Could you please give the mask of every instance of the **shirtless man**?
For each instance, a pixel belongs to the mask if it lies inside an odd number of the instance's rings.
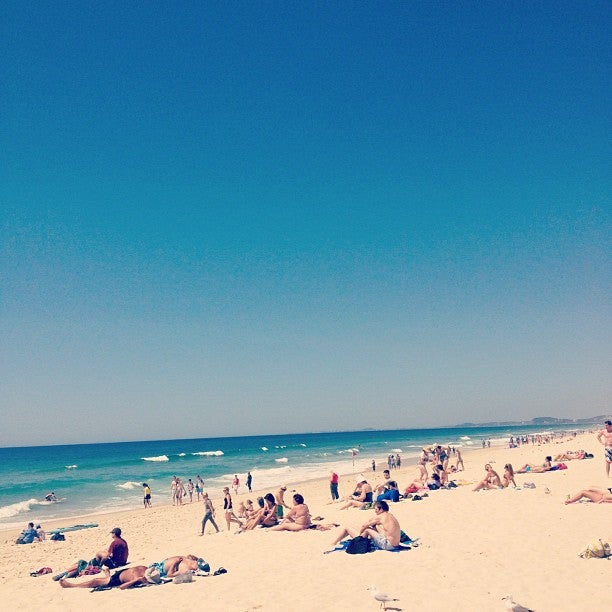
[[[348,536],[353,538],[359,535],[370,538],[373,542],[374,546],[382,550],[392,550],[400,545],[401,531],[400,526],[395,516],[390,513],[388,504],[384,501],[376,501],[374,505],[375,516],[362,525],[358,531],[345,527],[333,542],[333,546],[337,545],[340,541]]]
[[[293,497],[294,506],[286,515],[282,523],[271,527],[272,532],[273,530],[280,531],[284,530],[291,531],[298,531],[308,529],[311,524],[311,519],[308,506],[304,502],[303,495],[295,493]]]
[[[59,584],[64,588],[89,588],[102,586],[115,587],[124,590],[137,584],[144,583],[159,584],[161,580],[159,571],[155,567],[137,566],[117,571],[111,575],[107,568],[102,568],[100,573],[90,580],[78,582],[71,582],[66,578],[59,579]]]
[[[162,579],[165,578],[172,578],[177,575],[188,571],[195,572],[197,571],[210,572],[210,565],[201,558],[199,558],[194,555],[187,555],[185,556],[177,556],[169,557],[160,562],[152,564],[150,567],[157,569]]]
[[[607,477],[610,477],[610,466],[612,463],[612,421],[609,420],[605,421],[604,429],[598,432],[597,436],[597,440],[604,445],[605,449],[605,457],[606,471]]]

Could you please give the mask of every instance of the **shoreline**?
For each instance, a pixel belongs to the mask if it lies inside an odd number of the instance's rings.
[[[15,546],[11,531],[3,531],[0,546],[0,581],[10,608],[73,610],[121,605],[133,610],[149,610],[172,606],[190,610],[194,597],[206,597],[207,607],[214,611],[275,610],[286,608],[302,612],[342,609],[371,610],[377,603],[367,599],[366,586],[373,584],[401,599],[398,608],[405,609],[431,604],[431,587],[435,585],[436,603],[448,610],[501,609],[501,598],[509,592],[520,602],[541,612],[563,609],[586,610],[593,592],[602,592],[609,582],[608,567],[601,559],[581,560],[577,554],[593,540],[612,537],[609,526],[612,504],[578,503],[565,507],[565,496],[589,485],[612,486],[612,479],[606,479],[602,450],[592,432],[534,446],[477,448],[463,454],[466,470],[453,475],[460,487],[452,490],[433,491],[422,501],[404,500],[390,506],[405,532],[413,538],[420,538],[420,547],[397,554],[380,551],[366,555],[324,554],[335,536],[335,531],[273,532],[262,528],[237,535],[227,531],[218,494],[212,496],[221,533],[215,534],[209,523],[205,537],[199,535],[203,504],[195,502],[181,507],[157,504],[152,508],[87,515],[86,520],[98,523],[99,527],[66,533],[66,541]],[[87,589],[63,589],[47,576],[30,578],[29,571],[48,566],[56,572],[110,544],[110,529],[120,526],[130,547],[130,562],[145,565],[175,554],[193,553],[206,559],[214,570],[223,565],[229,572],[222,576],[196,578],[192,584],[92,593]],[[567,462],[568,469],[549,473],[516,474],[518,489],[472,492],[473,484],[482,478],[484,464],[490,462],[499,473],[507,461],[518,467],[526,462],[540,463],[545,455],[584,448],[596,458]],[[328,479],[287,482],[287,502],[293,489],[303,494],[313,516],[321,515],[325,522],[357,527],[370,517],[372,511],[340,510],[340,504],[330,504]],[[392,472],[403,490],[415,472],[415,463]],[[340,476],[340,494],[350,493],[355,479],[351,473]],[[236,506],[251,494],[245,491],[233,497]],[[62,518],[43,527],[67,526]],[[381,477],[381,472],[363,472],[367,479]],[[535,490],[521,487],[528,480],[536,484]]]

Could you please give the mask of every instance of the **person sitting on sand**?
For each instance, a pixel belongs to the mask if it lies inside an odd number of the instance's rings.
[[[277,510],[278,508],[275,497],[272,493],[267,493],[264,497],[264,506],[251,518],[244,525],[243,530],[251,530],[260,525],[267,527],[273,526],[277,524],[278,520]]]
[[[161,580],[160,573],[156,568],[139,565],[117,571],[111,575],[110,571],[106,568],[102,568],[99,574],[90,580],[78,582],[70,582],[70,579],[66,577],[60,579],[59,584],[64,588],[94,588],[103,586],[110,587],[117,587],[122,590],[129,588],[138,584],[159,584]]]
[[[387,501],[398,502],[400,498],[400,494],[397,482],[392,480],[393,481],[389,481],[388,486],[384,492],[377,496],[376,501]]]
[[[526,464],[516,471],[516,473],[542,473],[550,471],[552,468],[552,456],[547,456],[543,465]]]
[[[293,507],[285,516],[283,521],[279,524],[272,527],[271,530],[276,531],[281,531],[285,530],[290,531],[299,531],[310,528],[311,524],[311,518],[308,506],[304,503],[304,499],[302,495],[298,493],[293,495]]]
[[[512,465],[508,463],[504,467],[503,479],[502,480],[503,487],[508,488],[511,484],[515,487],[517,486],[514,477],[514,473]]]
[[[128,544],[121,536],[122,532],[120,528],[116,527],[111,532],[113,539],[108,549],[99,551],[96,555],[97,560],[103,565],[111,569],[115,569],[127,564],[128,556]]]
[[[392,480],[390,475],[390,471],[386,468],[383,472],[383,481],[379,482],[374,485],[373,490],[378,494],[380,494],[387,490],[389,484]]]
[[[16,541],[17,544],[30,544],[34,542],[40,542],[40,537],[39,539],[38,533],[34,526],[34,522],[29,522],[27,528],[23,530],[19,537]]]
[[[341,510],[351,507],[356,507],[362,509],[367,509],[368,505],[372,503],[373,495],[372,486],[365,480],[358,483],[355,491],[345,502],[345,504],[340,507]]]
[[[337,545],[341,540],[349,536],[353,538],[359,535],[370,538],[376,548],[383,550],[392,550],[400,545],[401,531],[400,526],[395,516],[390,513],[388,504],[384,501],[376,501],[373,506],[375,514],[374,517],[364,523],[358,531],[345,526],[332,543],[333,546]]]
[[[486,472],[484,477],[476,486],[472,491],[478,491],[484,489],[499,489],[503,488],[500,477],[492,468],[490,464],[486,464],[485,467]]]
[[[565,501],[565,505],[574,503],[583,499],[587,499],[595,503],[612,503],[612,490],[607,488],[607,490],[596,487],[590,487],[587,489],[582,490],[570,497]]]

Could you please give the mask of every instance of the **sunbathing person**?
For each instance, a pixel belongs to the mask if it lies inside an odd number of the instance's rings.
[[[291,531],[299,531],[309,529],[311,525],[311,518],[308,506],[304,503],[304,499],[302,495],[297,493],[293,495],[293,500],[294,504],[292,509],[286,514],[283,521],[279,524],[272,527],[271,530],[280,531],[284,530]]]
[[[376,547],[383,550],[391,550],[400,545],[401,531],[400,526],[395,516],[390,513],[388,504],[384,501],[378,501],[373,504],[375,515],[373,518],[364,523],[359,530],[344,527],[333,542],[333,547],[343,539],[349,536],[353,538],[359,535],[370,538]]]
[[[367,505],[372,503],[373,497],[372,486],[365,480],[358,483],[357,488],[353,494],[346,499],[345,504],[340,507],[341,510],[351,507],[357,507],[361,509],[366,509]]]
[[[499,475],[492,468],[490,464],[486,464],[485,467],[486,472],[484,478],[476,486],[472,491],[478,491],[484,489],[499,489],[503,488]]]
[[[516,473],[543,473],[551,470],[553,466],[552,465],[552,456],[546,456],[544,464],[540,465],[540,466],[532,464],[526,464],[516,471]]]
[[[184,556],[175,556],[169,557],[160,562],[152,564],[150,567],[154,567],[159,573],[162,578],[172,578],[177,575],[189,571],[194,572],[198,571],[209,572],[210,570],[209,564],[201,558],[191,554]]]
[[[264,497],[264,505],[260,510],[256,512],[252,518],[248,519],[242,530],[251,530],[260,525],[269,527],[276,525],[278,521],[277,511],[278,507],[274,495],[271,493],[267,493]]]
[[[64,588],[93,588],[102,586],[117,587],[122,590],[129,588],[138,584],[159,584],[161,580],[160,572],[154,567],[136,566],[116,571],[111,575],[110,570],[105,567],[101,568],[101,572],[89,580],[78,582],[72,582],[67,578],[61,578],[58,583]]]
[[[569,451],[559,454],[555,456],[554,461],[560,461],[575,460],[573,459],[580,460],[585,459],[586,455],[586,452],[582,450],[574,452],[575,451]]]
[[[607,490],[596,487],[590,487],[590,488],[582,490],[573,496],[569,497],[565,502],[566,505],[574,503],[584,498],[596,503],[612,503],[612,492],[609,488]]]
[[[504,467],[503,479],[502,482],[503,486],[507,488],[511,484],[515,487],[517,486],[514,477],[514,473],[513,468],[511,464],[506,464]]]

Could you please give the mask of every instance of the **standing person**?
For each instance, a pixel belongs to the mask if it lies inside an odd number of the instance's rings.
[[[231,522],[235,522],[242,527],[242,523],[234,513],[233,510],[232,498],[228,487],[223,488],[224,498],[224,509],[225,517],[227,525],[228,532],[230,529]]]
[[[283,484],[276,493],[275,499],[277,506],[277,512],[278,518],[283,518],[284,514],[284,508],[290,509],[288,505],[284,502],[284,494],[287,490],[287,486]]]
[[[334,502],[339,499],[338,487],[339,481],[339,477],[336,472],[332,471],[331,475],[330,484],[330,490],[332,502]]]
[[[146,483],[142,483],[144,496],[143,500],[144,508],[151,508],[151,491],[148,484]]]
[[[239,479],[237,475],[235,475],[233,481],[232,485],[236,495],[238,494],[239,484]]]
[[[600,430],[597,435],[597,439],[600,443],[604,445],[605,451],[605,456],[606,474],[608,478],[610,475],[610,466],[612,463],[612,421],[606,420],[604,425],[604,429]]]
[[[246,480],[246,484],[249,492],[252,492],[252,476],[250,471],[248,471]]]
[[[200,489],[200,493],[203,493],[204,491],[204,482],[200,475],[198,474],[196,478],[196,492],[198,486]]]
[[[101,564],[111,569],[117,568],[127,564],[128,556],[128,544],[121,536],[122,532],[120,528],[116,527],[110,533],[114,536],[108,549],[100,551],[96,554],[96,557]]]
[[[190,503],[192,503],[193,499],[193,494],[195,486],[191,478],[189,478],[188,481],[187,486],[187,490],[189,497]]]
[[[465,470],[464,469],[464,465],[460,449],[456,448],[456,468],[458,472],[460,468],[459,466],[461,466],[461,471]]]
[[[372,471],[375,472],[376,470],[376,464],[375,459],[372,459],[371,466],[372,464]]]
[[[203,536],[205,532],[205,527],[207,522],[210,521],[218,534],[220,531],[214,519],[215,511],[212,501],[208,496],[207,492],[203,492],[203,497],[205,514],[204,515],[201,526],[201,531],[200,535]]]
[[[183,502],[183,497],[186,493],[186,491],[182,481],[180,477],[176,477],[176,487],[175,491],[176,499],[176,505],[182,506]]]
[[[173,476],[172,479],[170,489],[172,501],[172,506],[176,505],[177,499],[177,476]]]

